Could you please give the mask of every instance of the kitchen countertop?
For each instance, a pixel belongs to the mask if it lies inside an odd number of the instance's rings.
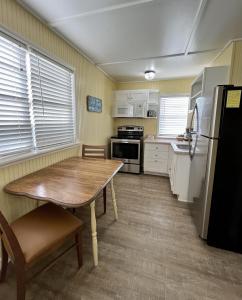
[[[176,146],[179,145],[188,145],[188,142],[178,142],[180,141],[171,143],[172,148],[175,153],[180,154],[184,154],[189,155],[189,150],[187,149],[181,149]]]
[[[149,138],[144,139],[144,143],[161,144],[167,144],[171,145],[174,152],[178,154],[184,154],[188,155],[189,154],[189,150],[187,149],[180,149],[175,145],[188,145],[188,142],[186,141],[177,141],[176,138],[159,138],[157,137],[153,138],[147,137]]]
[[[170,144],[176,142],[176,139],[174,138],[156,138],[158,137],[152,138],[149,137],[144,139],[144,143],[150,143],[155,144],[159,143],[164,144]]]

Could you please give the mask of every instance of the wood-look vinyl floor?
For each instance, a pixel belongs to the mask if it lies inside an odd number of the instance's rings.
[[[68,300],[109,300],[113,299],[138,300],[195,300],[199,299],[214,300],[242,300],[242,255],[209,247],[201,240],[197,236],[196,230],[191,217],[188,204],[177,202],[176,198],[171,193],[168,179],[154,176],[123,174],[119,173],[114,179],[119,213],[119,221],[114,223],[110,192],[108,189],[108,201],[107,214],[97,218],[99,251],[99,267],[93,268],[90,232],[90,213],[88,207],[78,211],[79,216],[87,223],[84,233],[84,267],[77,272],[76,254],[74,249],[58,261],[55,265],[32,280],[27,289],[27,300],[63,299]],[[6,283],[0,285],[0,299],[9,300],[15,299],[15,285],[13,268],[10,268]],[[97,201],[97,214],[102,214],[102,199]]]

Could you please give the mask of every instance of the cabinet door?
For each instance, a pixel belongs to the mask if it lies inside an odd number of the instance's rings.
[[[174,154],[173,149],[171,145],[169,146],[168,157],[168,162],[167,166],[169,177],[171,174],[171,167],[173,154],[173,152]]]
[[[177,161],[176,164],[176,176],[175,189],[176,193],[178,196],[178,200],[181,201],[185,201],[185,202],[189,201],[189,197],[188,190],[189,186],[190,166],[190,159],[189,155],[178,155]]]
[[[127,104],[129,100],[129,95],[128,91],[124,91],[120,92],[116,92],[115,95],[115,99],[117,103],[122,104]]]
[[[134,101],[134,117],[138,117],[138,118],[142,117],[140,118],[146,117],[147,106],[145,101]]]
[[[170,177],[171,189],[173,193],[173,194],[177,194],[177,182],[176,178],[177,162],[177,156],[174,152],[172,156],[171,167],[171,172],[170,170],[171,174]]]
[[[147,112],[147,108],[148,92],[146,91],[140,90],[142,91],[135,90],[137,91],[130,91],[129,96],[129,100],[132,101],[132,102],[134,106],[134,117],[139,117],[143,118],[146,117]]]
[[[135,91],[130,91],[129,94],[129,99],[133,101],[139,101],[146,102],[147,104],[148,96],[148,91],[140,90],[141,91],[137,90],[133,90]]]
[[[158,105],[159,103],[159,92],[154,91],[150,91],[149,93],[149,97],[148,102],[149,104]]]
[[[124,91],[121,92],[116,92],[115,95],[115,100],[113,112],[113,117],[133,117],[133,115],[134,107],[132,103],[130,103],[129,94],[128,92]]]

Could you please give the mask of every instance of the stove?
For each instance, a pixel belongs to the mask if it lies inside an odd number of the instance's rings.
[[[142,170],[143,145],[143,140],[144,130],[143,126],[127,125],[125,126],[119,126],[117,132],[117,136],[111,138],[111,159],[122,160],[124,164],[120,171],[122,172],[135,173],[140,173]]]

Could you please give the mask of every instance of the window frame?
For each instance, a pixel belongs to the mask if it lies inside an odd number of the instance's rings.
[[[73,129],[74,135],[74,142],[69,144],[58,145],[44,149],[33,149],[26,153],[18,153],[14,155],[2,157],[0,159],[0,168],[34,158],[40,157],[47,154],[53,153],[58,151],[77,147],[80,145],[79,130],[78,121],[80,116],[76,114],[78,110],[76,95],[76,69],[72,66],[69,65],[65,62],[51,54],[46,50],[42,49],[21,37],[16,35],[12,33],[0,26],[0,35],[9,40],[17,44],[21,44],[25,48],[29,55],[32,53],[38,54],[42,56],[46,59],[51,61],[51,62],[60,66],[72,72],[72,102],[73,112],[72,110],[73,117],[74,131]]]
[[[189,98],[188,103],[188,109],[189,111],[190,100],[191,102],[190,95],[191,94],[185,93],[176,93],[174,94],[160,94],[159,97],[159,103],[158,107],[157,122],[156,133],[157,137],[161,138],[174,139],[176,138],[177,134],[159,134],[160,116],[160,102],[161,98],[183,97],[187,97]]]

